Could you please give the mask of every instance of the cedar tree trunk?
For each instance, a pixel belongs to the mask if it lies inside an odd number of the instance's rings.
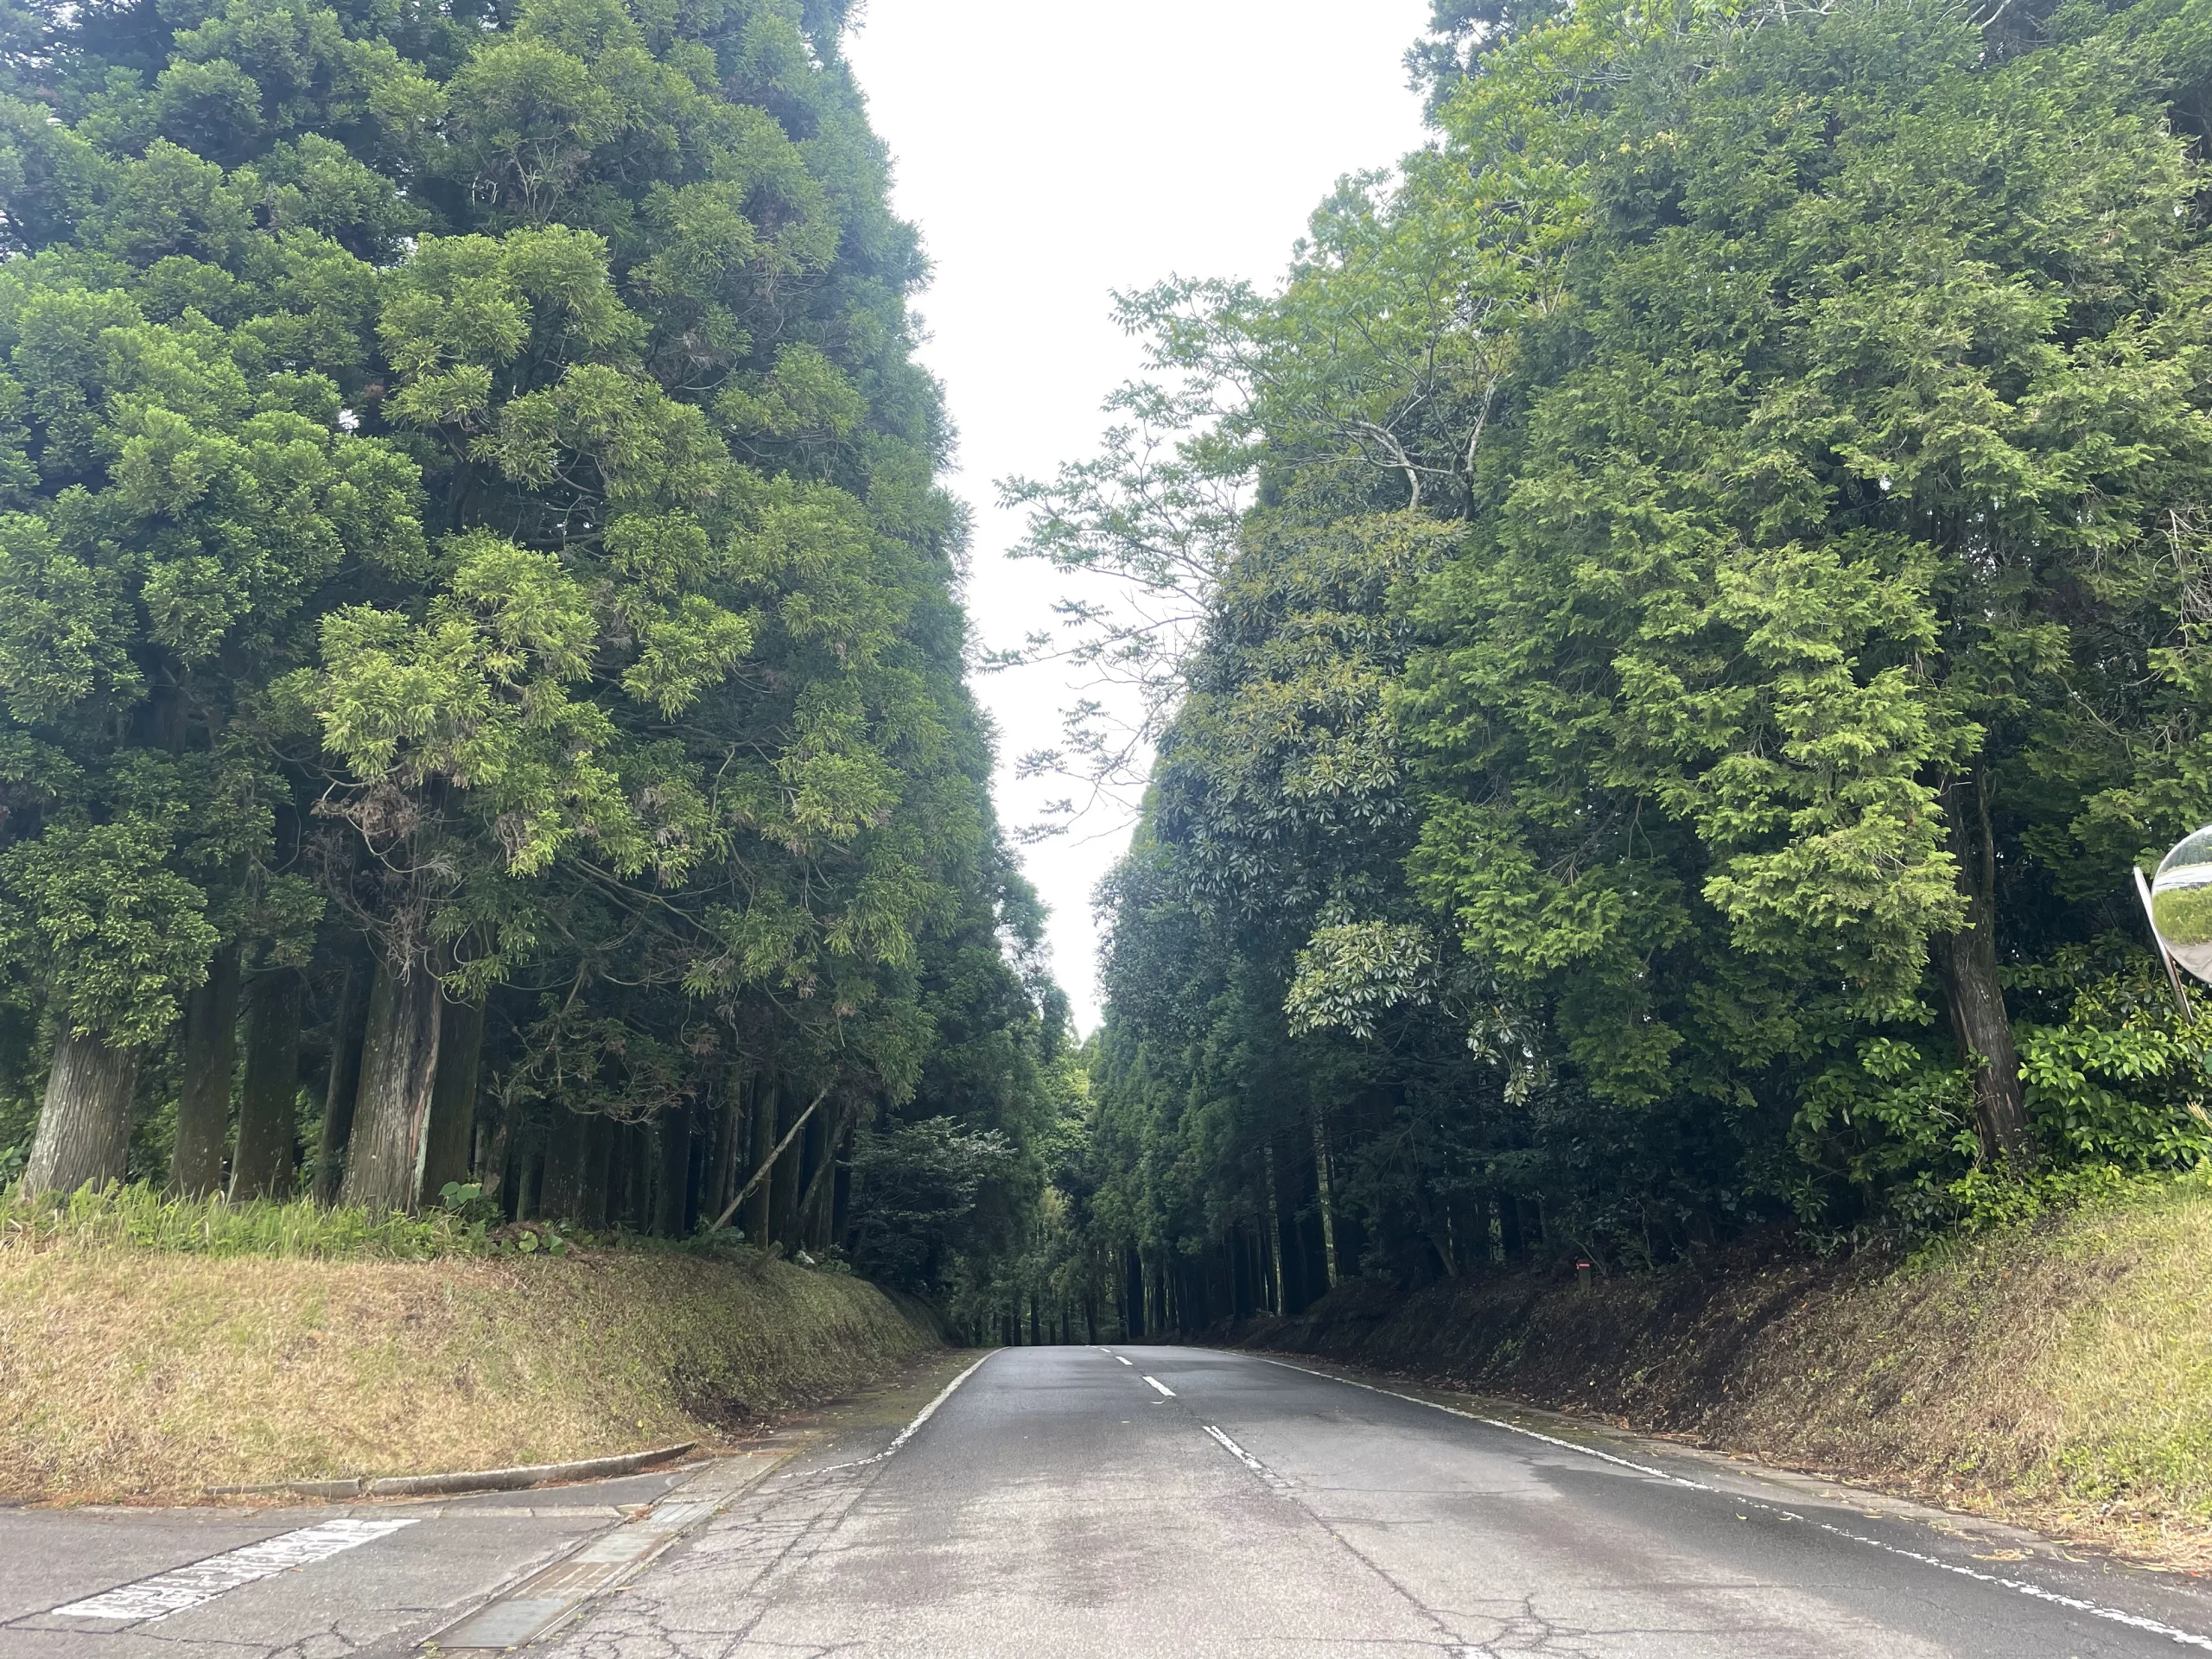
[[[468,1180],[486,1019],[486,1006],[482,1001],[448,1007],[442,1013],[438,1065],[432,1095],[421,1193],[425,1203],[437,1201],[446,1184]]]
[[[734,1190],[739,1137],[742,1126],[743,1089],[734,1073],[728,1080],[719,1109],[715,1116],[715,1128],[712,1167],[702,1210],[713,1217],[721,1214]]]
[[[841,1248],[849,1249],[850,1205],[852,1185],[852,1164],[856,1138],[856,1127],[849,1127],[837,1159],[832,1179],[833,1184],[830,1243]]]
[[[588,1149],[589,1119],[582,1115],[556,1107],[547,1138],[543,1177],[535,1211],[548,1220],[575,1223],[582,1205]]]
[[[1287,1316],[1301,1313],[1313,1298],[1306,1282],[1304,1253],[1299,1229],[1295,1190],[1269,1148],[1268,1164],[1275,1250],[1278,1269],[1279,1313]]]
[[[506,1203],[505,1186],[508,1167],[512,1160],[518,1110],[513,1101],[505,1101],[491,1135],[489,1145],[480,1163],[478,1173],[485,1198]]]
[[[356,1103],[370,974],[359,961],[349,963],[333,1020],[331,1058],[315,1169],[313,1196],[317,1204],[330,1205],[336,1198]]]
[[[241,966],[239,948],[232,944],[218,950],[211,961],[207,978],[188,995],[185,1010],[181,1083],[176,1110],[175,1138],[168,1192],[175,1198],[199,1198],[220,1191],[225,1147],[229,1135],[232,1086],[237,1066],[237,1026],[240,998]]]
[[[1930,957],[1942,987],[1958,1053],[1973,1075],[1974,1122],[1984,1161],[1997,1164],[2026,1161],[2033,1154],[2025,1117],[2018,1057],[1999,981],[1996,941],[1995,852],[1986,800],[1976,779],[1955,780],[1943,796],[1951,849],[1958,866],[1960,891],[1966,902],[1966,924],[1958,932],[1930,939]]]
[[[603,1115],[594,1114],[587,1121],[587,1148],[578,1224],[596,1231],[608,1225],[618,1135],[617,1125]]]
[[[783,1244],[787,1254],[798,1245],[796,1224],[805,1137],[804,1134],[793,1138],[784,1151],[765,1185],[771,1191],[770,1236]],[[795,1090],[781,1096],[777,1133],[779,1138],[789,1132],[792,1121],[805,1109]]]
[[[96,1034],[73,1034],[65,1030],[55,1046],[41,1115],[22,1184],[25,1195],[73,1192],[82,1187],[123,1181],[127,1173],[130,1114],[139,1063],[138,1051],[111,1046]]]
[[[417,1207],[430,1102],[437,1068],[442,995],[435,976],[420,962],[396,965],[379,958],[364,1038],[360,1079],[341,1192],[342,1202],[382,1211],[413,1211]]]
[[[773,1080],[765,1077],[757,1080],[752,1091],[750,1169],[757,1170],[770,1157],[778,1139],[777,1105],[779,1091]],[[766,1249],[771,1239],[772,1179],[760,1181],[747,1201],[742,1217],[742,1230],[757,1249]]]
[[[248,997],[247,1041],[237,1142],[229,1192],[232,1201],[285,1196],[292,1185],[296,1137],[302,984],[297,974],[281,969],[257,980]]]
[[[686,1229],[690,1153],[690,1125],[688,1108],[674,1107],[664,1113],[658,1126],[659,1155],[652,1230],[664,1236],[681,1236]]]
[[[799,1206],[799,1243],[811,1253],[824,1250],[831,1241],[830,1221],[830,1198],[833,1191],[838,1147],[844,1139],[855,1109],[849,1107],[839,1113],[833,1124],[823,1121],[819,1111],[816,1116],[821,1131],[816,1162]],[[807,1140],[814,1141],[812,1125]]]

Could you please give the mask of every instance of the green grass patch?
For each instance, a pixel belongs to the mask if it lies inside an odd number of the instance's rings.
[[[307,1199],[231,1204],[221,1198],[175,1199],[146,1184],[82,1190],[64,1198],[14,1197],[0,1207],[0,1247],[64,1244],[219,1256],[416,1261],[484,1253],[494,1247],[484,1227],[441,1210],[414,1217],[346,1207],[324,1208]]]

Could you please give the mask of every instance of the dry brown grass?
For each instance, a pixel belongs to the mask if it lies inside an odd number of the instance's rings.
[[[1880,1483],[1955,1508],[2007,1516],[2152,1558],[2212,1563],[2212,1197],[2194,1185],[1952,1251],[1942,1261],[1806,1297],[1749,1344],[1727,1398],[1705,1415],[1701,1437],[1775,1460]]]
[[[1500,1274],[1439,1287],[1402,1301],[1361,1290],[1341,1291],[1313,1317],[1255,1332],[1254,1340],[1383,1365],[1427,1380],[1563,1408],[2101,1544],[2144,1559],[2212,1566],[2212,1185],[2195,1179],[1951,1248],[1910,1267],[1833,1266],[1789,1260],[1615,1278],[1583,1289],[1568,1281]]]
[[[450,1259],[423,1262],[208,1257],[67,1245],[0,1248],[0,1497],[112,1501],[194,1497],[206,1485],[502,1465],[610,1454],[686,1439],[723,1439],[763,1413],[842,1391],[938,1341],[927,1322],[862,1281],[775,1262],[740,1265],[674,1254],[591,1252],[559,1259]]]

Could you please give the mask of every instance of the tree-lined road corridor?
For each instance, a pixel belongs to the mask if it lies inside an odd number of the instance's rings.
[[[567,1659],[758,1659],[798,1655],[967,1659],[1093,1656],[2110,1656],[2212,1650],[2212,1600],[2187,1580],[2075,1558],[2032,1537],[1637,1440],[1549,1424],[1510,1423],[1252,1356],[1191,1348],[1058,1347],[995,1351],[938,1395],[947,1366],[699,1471],[440,1505],[367,1505],[257,1517],[205,1511],[0,1515],[0,1659],[311,1659],[500,1650],[565,1613],[528,1651]]]

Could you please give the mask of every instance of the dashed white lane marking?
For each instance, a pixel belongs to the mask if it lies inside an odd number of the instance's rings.
[[[2120,1610],[2063,1594],[2025,1580],[1998,1576],[1871,1538],[1757,1500],[1738,1496],[1735,1501],[1904,1559],[2169,1639],[2180,1645],[2212,1652],[2212,1638]],[[1515,1424],[1342,1376],[1337,1376],[1260,1356],[1267,1363],[1423,1406],[1653,1477],[1672,1484],[1704,1492],[1719,1492],[1718,1488]]]
[[[54,1616],[138,1622],[153,1621],[211,1600],[232,1590],[288,1570],[309,1565],[414,1524],[414,1519],[368,1520],[346,1518],[330,1521],[264,1540],[51,1609]]]
[[[1121,1363],[1126,1366],[1133,1366],[1133,1363],[1125,1357],[1117,1354],[1113,1356]]]
[[[793,1471],[779,1478],[787,1480],[802,1475],[810,1477],[851,1468],[865,1466],[883,1461],[893,1457],[949,1398],[951,1395],[991,1357],[988,1352],[950,1382],[898,1434],[888,1446],[870,1457],[811,1470]]]
[[[1293,1496],[1292,1489],[1288,1482],[1235,1441],[1217,1426],[1205,1425],[1205,1432],[1281,1496]]]
[[[1143,1380],[1163,1396],[1170,1398],[1176,1397],[1173,1391],[1156,1378],[1147,1374],[1143,1376]]]

